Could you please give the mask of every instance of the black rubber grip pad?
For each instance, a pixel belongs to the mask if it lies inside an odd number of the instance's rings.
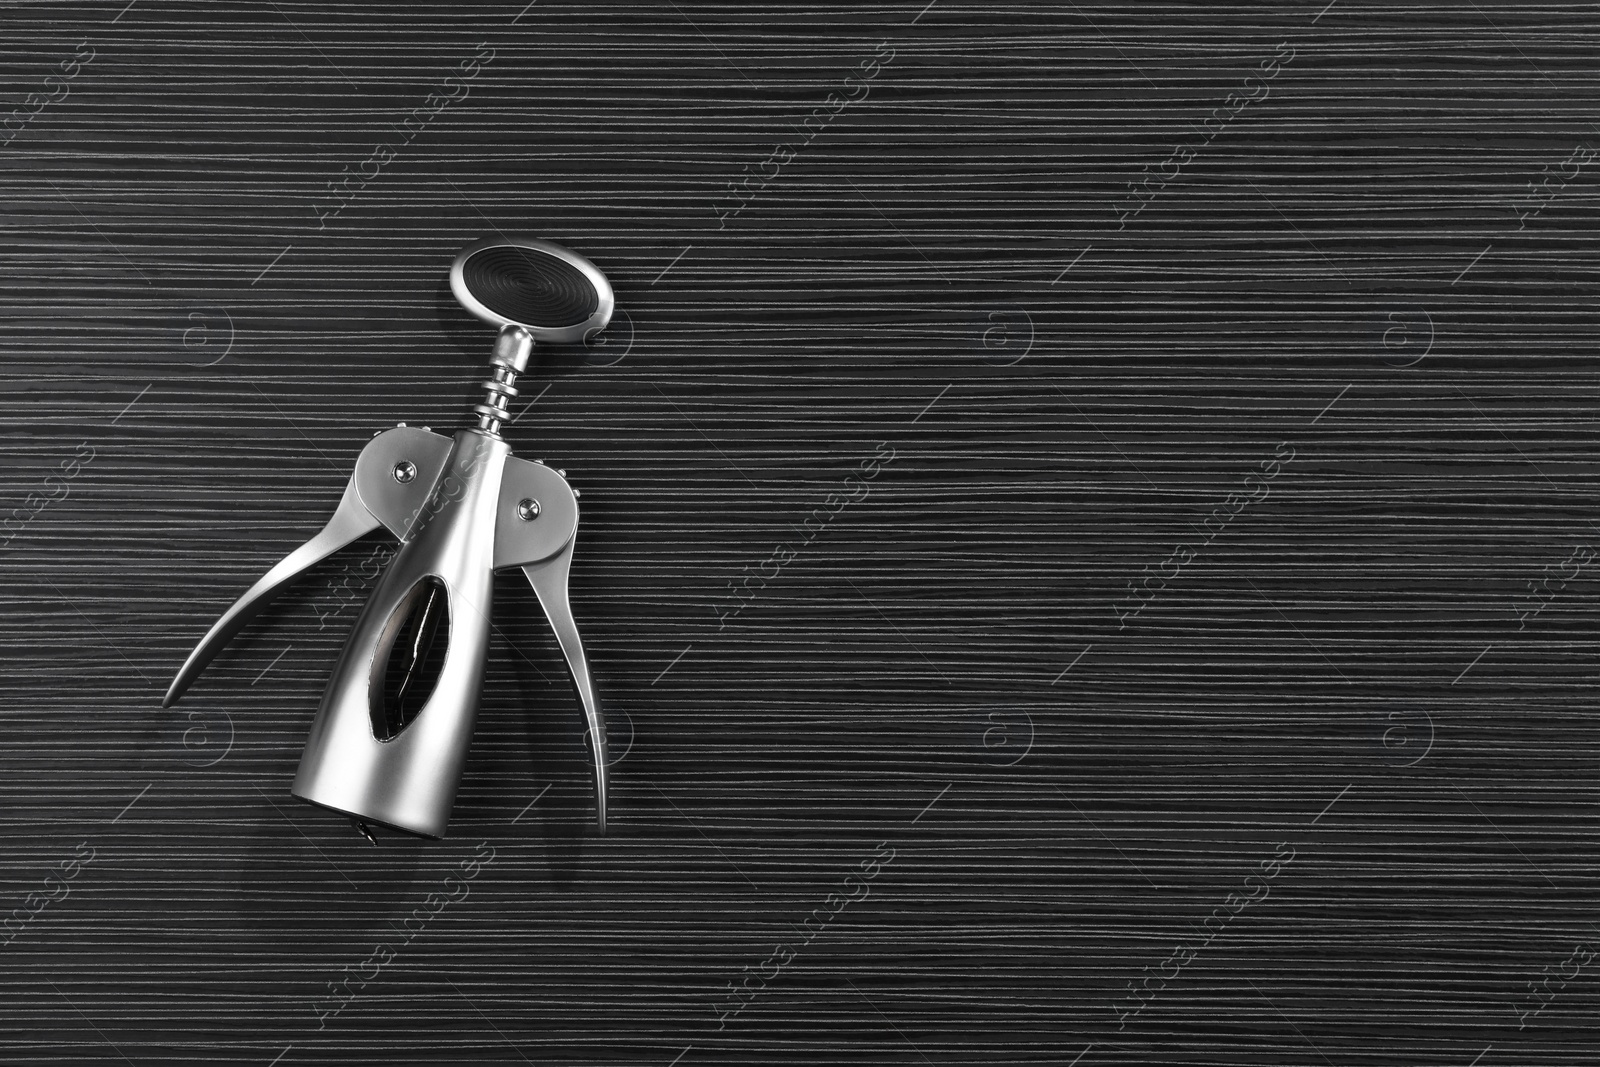
[[[590,317],[598,308],[598,295],[593,285],[583,273],[567,262],[536,250],[512,246],[497,246],[474,253],[463,264],[463,279],[467,288],[478,301],[495,313],[525,326],[555,328],[577,325]]]

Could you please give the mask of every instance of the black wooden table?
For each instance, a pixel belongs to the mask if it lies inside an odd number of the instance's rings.
[[[3,391],[0,815],[0,1062],[20,1064],[1209,1064],[1485,1067],[1595,1063],[1600,976],[1596,857],[1596,307],[1600,13],[1585,4],[845,3],[110,3],[5,5],[0,136]],[[535,598],[515,573],[502,578],[480,725],[447,841],[362,836],[288,791],[323,684],[387,550],[374,538],[319,566],[239,637],[173,710],[159,696],[213,617],[331,513],[359,448],[397,421],[453,431],[476,400],[492,335],[453,303],[444,272],[460,246],[496,232],[544,235],[595,260],[616,286],[618,319],[590,344],[541,350],[506,435],[519,454],[563,467],[583,493],[573,601],[613,723],[612,831],[598,838],[580,716]]]

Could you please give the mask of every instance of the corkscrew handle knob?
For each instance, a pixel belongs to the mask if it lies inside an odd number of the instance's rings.
[[[499,327],[520,326],[533,342],[570,343],[581,341],[590,331],[605,328],[614,310],[614,293],[603,273],[589,260],[555,243],[520,235],[501,235],[471,243],[458,254],[451,267],[450,282],[453,293],[464,308],[478,318]]]
[[[453,293],[468,312],[500,328],[491,360],[492,378],[484,383],[485,399],[473,409],[480,430],[495,435],[508,416],[509,399],[519,394],[514,381],[525,370],[534,342],[571,343],[607,326],[614,309],[614,294],[604,274],[589,260],[556,244],[527,236],[499,236],[474,242],[460,252],[451,266],[450,282]]]

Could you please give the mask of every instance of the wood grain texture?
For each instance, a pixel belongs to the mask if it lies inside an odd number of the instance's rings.
[[[34,915],[0,934],[0,1062],[22,1064],[1031,1064],[1592,1065],[1600,984],[1596,811],[1596,249],[1600,16],[1590,4],[840,3],[114,3],[5,5],[0,118],[7,214],[0,232],[0,514],[9,513],[0,632],[8,740],[0,750],[0,911]],[[491,337],[453,304],[444,273],[457,248],[496,230],[560,240],[605,269],[625,314],[602,344],[543,350],[507,436],[519,454],[567,468],[584,497],[572,593],[618,746],[610,836],[596,839],[579,712],[532,593],[504,577],[478,735],[447,842],[363,838],[287,792],[320,691],[361,601],[376,540],[318,567],[238,638],[175,709],[158,708],[164,686],[212,619],[274,561],[321,526],[369,435],[397,422],[455,428],[474,401]]]

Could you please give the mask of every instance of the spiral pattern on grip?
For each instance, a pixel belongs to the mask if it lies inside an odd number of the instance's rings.
[[[600,302],[594,286],[582,272],[565,261],[534,249],[502,245],[475,252],[462,264],[462,277],[470,293],[488,309],[505,318],[528,327],[557,328],[578,325],[594,314]]]

